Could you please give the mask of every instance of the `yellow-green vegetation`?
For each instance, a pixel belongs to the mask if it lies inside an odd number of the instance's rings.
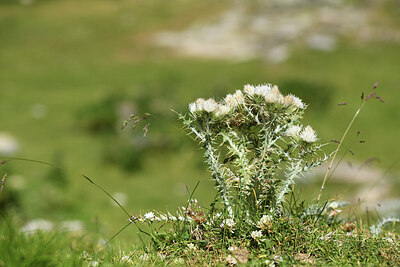
[[[79,264],[84,249],[96,261],[118,264],[117,258],[123,256],[116,243],[139,246],[138,230],[131,225],[110,244],[110,251],[94,249],[98,238],[108,239],[128,222],[125,214],[81,175],[86,175],[113,195],[125,196],[124,206],[130,214],[138,215],[150,210],[173,211],[187,202],[186,184],[190,190],[199,182],[194,196],[206,207],[215,200],[214,185],[200,152],[193,141],[186,136],[172,109],[181,113],[199,96],[221,98],[234,88],[239,89],[246,83],[261,84],[267,82],[278,84],[284,94],[294,93],[309,104],[304,123],[312,125],[323,143],[339,139],[358,106],[360,95],[379,79],[379,92],[386,104],[375,102],[365,107],[349,134],[349,145],[359,129],[364,143],[352,143],[353,156],[349,154],[346,158],[357,158],[360,163],[372,157],[379,157],[379,167],[395,175],[400,171],[398,151],[400,147],[399,132],[400,64],[399,43],[377,40],[359,43],[348,37],[339,38],[335,52],[307,50],[298,42],[287,60],[278,64],[270,64],[262,59],[239,61],[185,57],[155,45],[154,34],[163,31],[180,31],[196,21],[208,22],[230,7],[230,1],[134,0],[109,1],[5,0],[0,3],[0,132],[14,136],[20,148],[13,156],[53,163],[63,169],[27,161],[10,160],[0,166],[0,179],[7,172],[4,189],[0,194],[0,212],[12,218],[13,228],[1,227],[1,250],[0,264],[20,266],[21,261],[10,261],[2,255],[16,255],[21,259],[44,253],[34,247],[51,246],[49,257],[40,262],[52,266],[55,259],[68,265]],[[286,225],[286,231],[293,239],[271,235],[272,246],[283,250],[272,253],[267,247],[256,248],[265,252],[265,258],[252,254],[247,258],[262,263],[279,254],[288,265],[314,259],[317,263],[346,264],[399,262],[394,251],[399,247],[380,236],[369,239],[368,226],[360,222],[354,235],[346,235],[340,222],[329,224],[319,221],[322,226],[318,233],[301,232],[304,221],[292,218],[293,229]],[[17,232],[26,222],[40,217],[58,223],[67,220],[81,220],[88,236],[95,235],[97,240],[80,243],[82,237],[47,234],[27,237]],[[374,19],[399,30],[400,19],[396,0],[375,7]],[[194,254],[182,260],[191,264],[225,262],[229,246],[220,246],[213,255]],[[152,114],[147,136],[143,137],[142,127],[120,129],[123,123],[132,113],[142,116],[146,113]],[[284,248],[278,244],[303,243],[329,233],[343,244],[339,249],[335,242],[316,241],[306,253],[301,247]],[[320,180],[296,188],[300,199],[312,200],[318,196]],[[321,204],[344,191],[342,183],[328,181]],[[163,264],[156,252],[146,251],[151,260]],[[139,265],[145,255],[135,251],[133,259]],[[58,248],[67,248],[64,261],[57,256]],[[392,186],[388,196],[396,196],[396,186]],[[285,222],[277,221],[274,229],[280,229]],[[326,147],[328,153],[334,150],[334,144]],[[80,244],[75,248],[68,250],[75,241]],[[130,247],[123,252],[129,255],[134,248]],[[13,241],[7,231],[11,231],[16,237]],[[365,254],[357,254],[360,248],[365,249]],[[366,4],[353,1],[355,6]],[[374,212],[372,219],[380,219]],[[348,105],[337,106],[342,101]],[[346,255],[353,255],[347,262]],[[346,190],[353,189],[346,184]]]

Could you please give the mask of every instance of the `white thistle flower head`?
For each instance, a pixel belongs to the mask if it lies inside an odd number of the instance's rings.
[[[242,92],[243,91],[237,90],[234,94],[233,96],[235,99],[237,103],[237,104],[241,105],[244,104],[244,96]]]
[[[289,94],[290,95],[285,96],[283,101],[283,105],[286,107],[289,107],[295,104],[294,103],[293,95]]]
[[[261,85],[257,85],[255,88],[255,94],[258,95],[263,96],[265,97],[271,90],[271,85],[269,84],[265,84]]]
[[[263,235],[261,230],[255,230],[257,231],[252,231],[251,233],[251,237],[255,240],[257,241],[261,239]]]
[[[305,105],[300,98],[296,97],[297,96],[292,96],[293,102],[293,106],[295,106],[297,108],[301,109],[305,109]]]
[[[275,102],[279,102],[282,103],[284,102],[284,98],[282,94],[281,94],[277,85],[274,85],[272,88],[271,92],[272,92],[271,98],[275,99],[276,100],[271,103]]]
[[[198,111],[197,106],[195,102],[191,103],[189,105],[189,111],[193,114]]]
[[[235,108],[238,104],[238,103],[235,98],[232,94],[228,94],[225,98],[224,101],[227,107],[229,107],[231,109]]]
[[[315,132],[310,125],[304,128],[304,129],[300,134],[300,138],[304,141],[308,143],[312,143],[317,141],[317,137]]]
[[[255,87],[252,85],[248,84],[244,86],[244,91],[247,95],[252,96],[255,94]]]
[[[202,107],[205,111],[210,113],[216,110],[218,105],[214,99],[212,98],[205,100],[202,105]]]
[[[302,129],[301,126],[294,125],[296,126],[292,126],[287,129],[285,133],[286,136],[296,138],[298,137],[301,130]]]
[[[198,98],[194,103],[195,103],[197,108],[199,111],[203,109],[203,103],[206,101],[202,98]]]

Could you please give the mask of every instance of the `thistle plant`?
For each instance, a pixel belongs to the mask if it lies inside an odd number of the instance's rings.
[[[200,98],[189,104],[189,113],[185,115],[179,114],[184,126],[196,139],[204,150],[204,158],[208,164],[217,188],[219,199],[223,204],[226,211],[236,214],[240,211],[262,210],[274,215],[281,214],[286,194],[291,191],[296,179],[304,173],[327,159],[327,155],[319,156],[322,145],[318,143],[316,132],[310,126],[303,126],[300,121],[307,107],[300,98],[290,94],[283,97],[276,85],[264,84],[255,86],[251,85],[245,85],[243,90],[238,90],[233,94],[229,94],[222,100],[218,102],[211,98],[207,99]]]

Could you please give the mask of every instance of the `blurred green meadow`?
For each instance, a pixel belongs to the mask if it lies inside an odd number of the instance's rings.
[[[260,57],[242,60],[187,56],[155,44],[154,34],[165,31],[181,31],[193,23],[212,21],[231,6],[231,1],[157,0],[146,1],[132,0],[106,1],[74,0],[66,1],[50,0],[26,1],[2,0],[0,6],[0,132],[13,136],[18,144],[18,149],[12,156],[53,163],[65,169],[59,169],[33,162],[13,160],[0,166],[0,175],[8,174],[4,190],[0,194],[0,212],[12,217],[18,225],[37,218],[58,222],[69,220],[81,220],[88,231],[99,233],[105,240],[127,223],[126,215],[103,193],[82,177],[82,172],[109,192],[125,197],[124,205],[129,212],[136,214],[150,210],[172,211],[186,203],[187,189],[192,190],[200,180],[195,196],[206,206],[216,195],[201,151],[193,140],[186,136],[172,109],[178,112],[186,112],[189,103],[199,97],[221,97],[248,84],[271,83],[279,85],[281,92],[297,94],[310,106],[304,119],[313,126],[322,142],[328,142],[327,152],[334,150],[336,145],[329,140],[340,138],[359,105],[361,92],[369,92],[375,82],[380,81],[376,93],[386,102],[370,101],[357,120],[349,135],[350,141],[361,131],[351,149],[355,155],[346,154],[343,165],[349,160],[362,163],[371,158],[379,158],[373,165],[393,176],[387,198],[397,198],[399,186],[400,116],[399,102],[400,96],[400,42],[382,39],[358,41],[350,36],[338,37],[334,51],[309,50],[300,42],[292,46],[290,56],[282,62],[272,63]],[[372,1],[350,1],[354,8],[369,7],[369,14],[384,27],[400,30],[400,7],[397,1],[386,1],[381,6]],[[143,128],[147,121],[135,129],[120,127],[130,114],[144,115],[152,114],[147,136],[143,137]],[[325,199],[348,192],[354,198],[348,184],[328,181]],[[317,196],[321,180],[300,185],[300,196],[310,200]],[[132,228],[119,236],[122,241],[136,239],[136,229]],[[348,105],[338,106],[343,101]]]

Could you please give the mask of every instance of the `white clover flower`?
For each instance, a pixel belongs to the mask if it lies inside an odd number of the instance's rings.
[[[263,217],[259,220],[261,221],[257,222],[257,227],[261,229],[266,229],[270,227],[272,219],[272,217],[268,215],[263,215]]]
[[[285,132],[285,134],[286,136],[295,138],[298,137],[302,128],[300,126],[294,125],[296,126],[292,126],[288,128]]]
[[[231,265],[237,265],[238,262],[237,261],[235,257],[231,255],[228,255],[226,258],[227,263]]]
[[[247,95],[252,96],[254,95],[255,91],[255,87],[252,85],[248,84],[244,86],[244,91]]]
[[[231,110],[228,106],[219,104],[216,109],[215,114],[218,116],[223,116],[227,115],[230,111]]]
[[[317,137],[315,131],[313,130],[311,126],[306,126],[302,132],[301,131],[300,137],[302,140],[308,143],[312,143],[317,141]]]
[[[144,213],[144,217],[146,220],[150,220],[153,221],[155,218],[155,214],[153,212],[149,212],[145,214]]]
[[[210,113],[216,110],[218,105],[214,99],[211,98],[206,100],[202,103],[202,107],[205,111]]]
[[[242,91],[238,90],[234,93],[233,97],[235,98],[235,99],[237,103],[237,104],[242,105],[240,104],[244,104],[244,99],[245,99],[243,94]]]
[[[263,235],[261,230],[255,230],[257,231],[252,231],[251,233],[251,237],[255,240],[257,241],[261,239]]]

